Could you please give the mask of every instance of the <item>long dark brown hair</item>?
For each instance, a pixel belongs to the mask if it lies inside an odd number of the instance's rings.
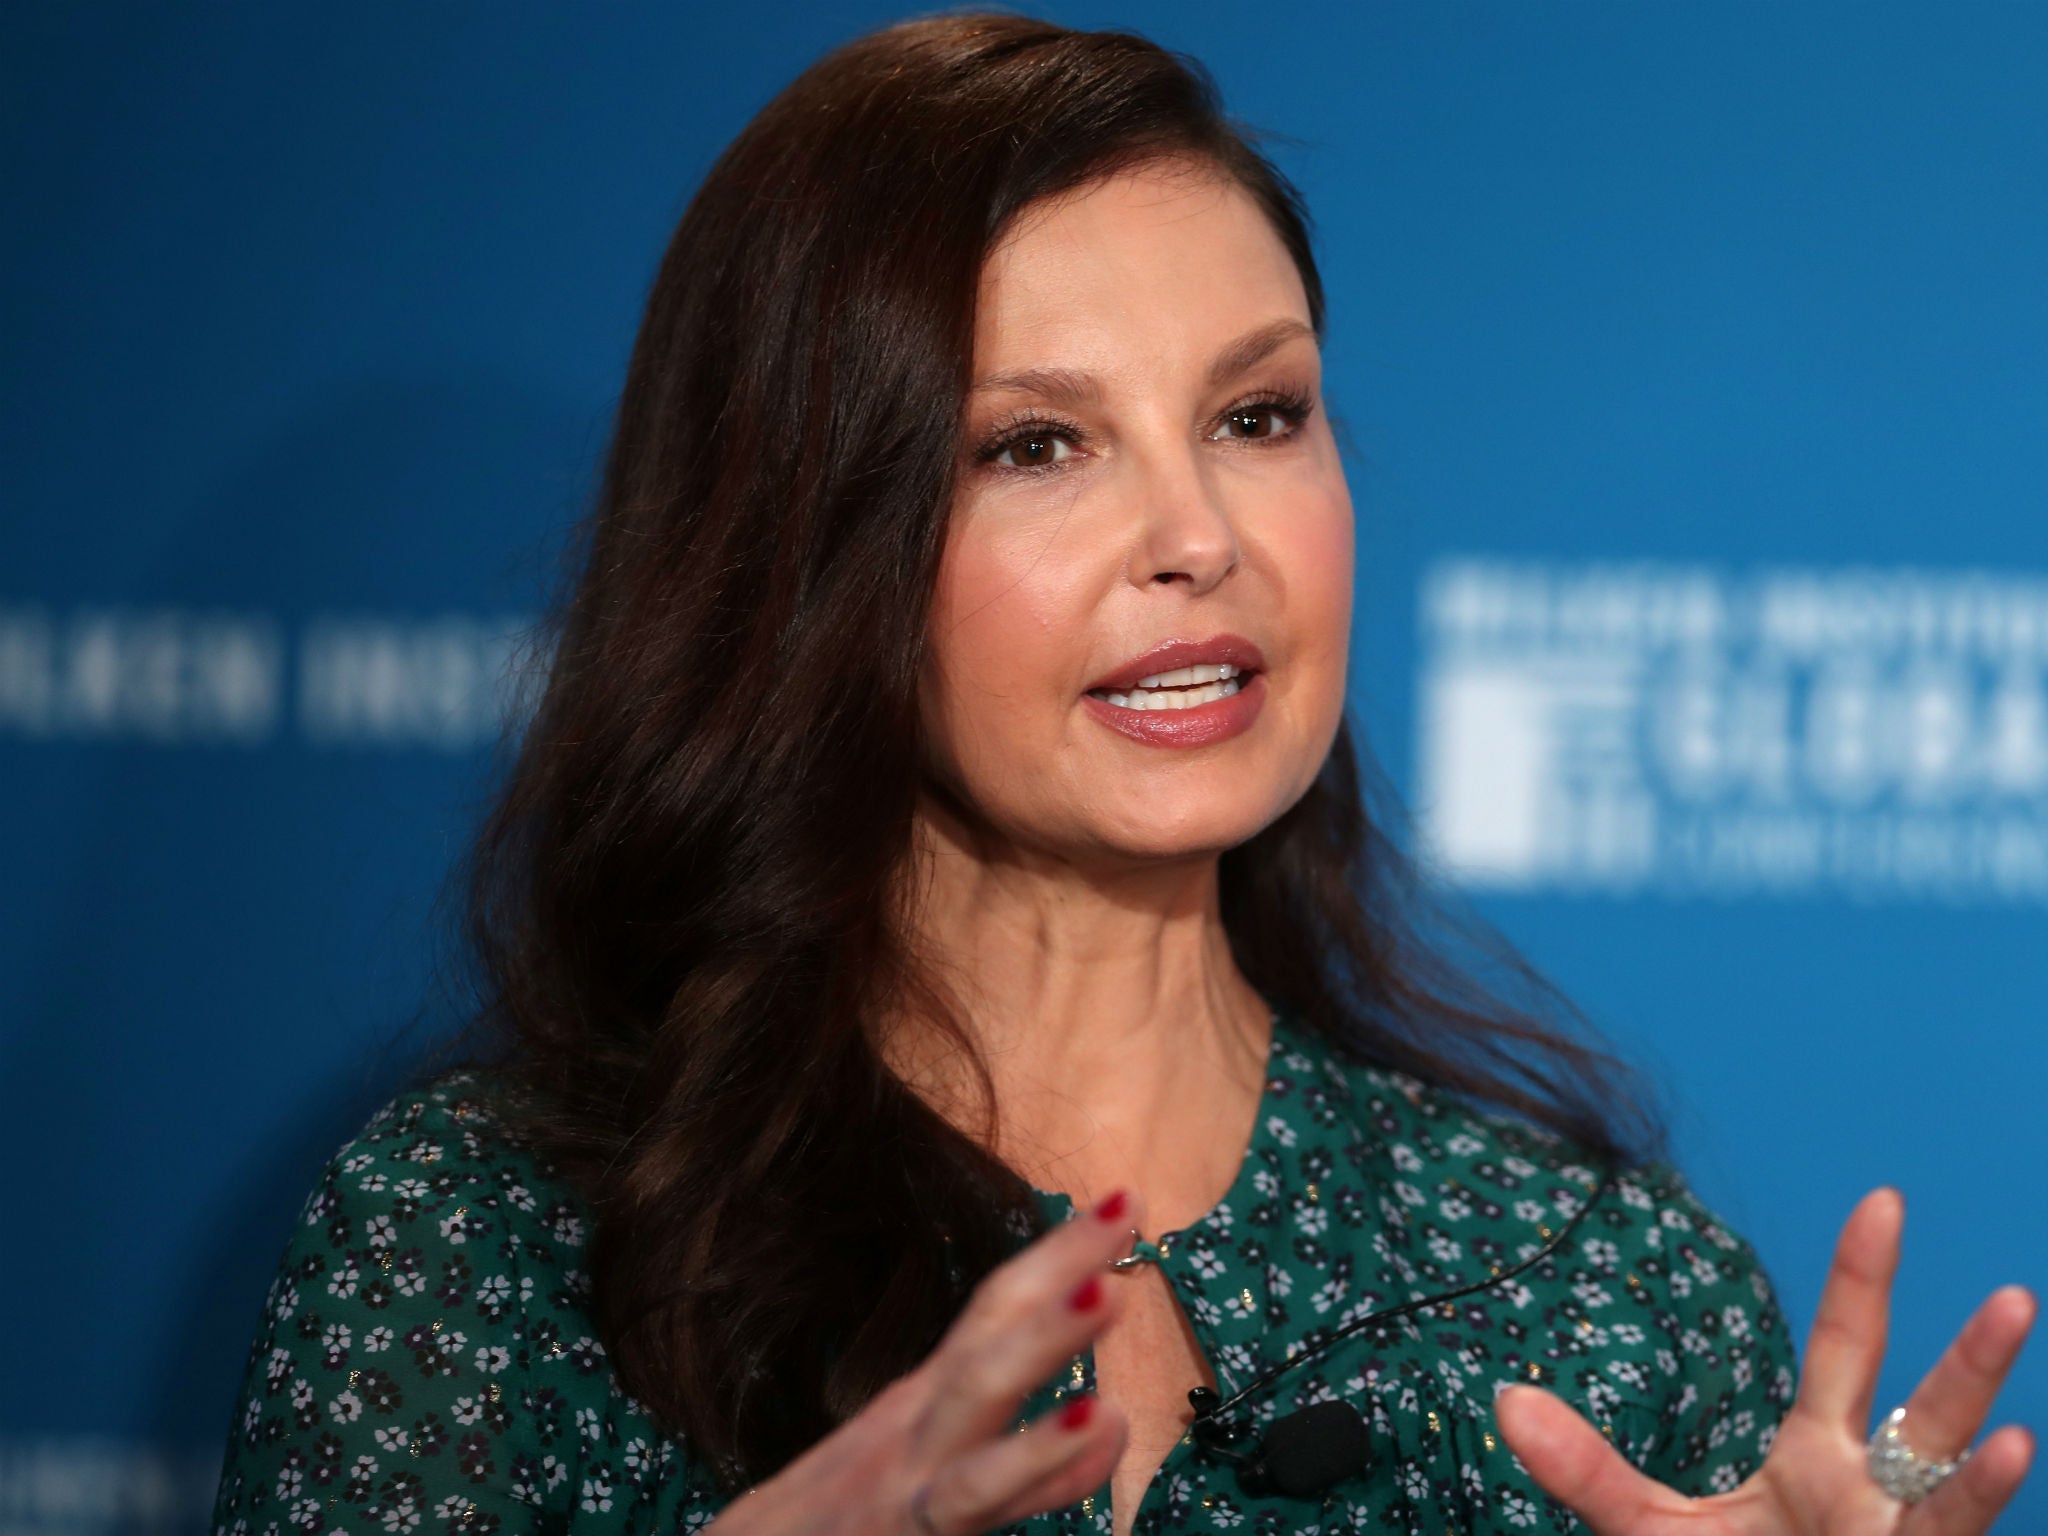
[[[1009,14],[949,14],[882,29],[831,52],[778,94],[720,155],[682,217],[651,288],[596,500],[571,549],[562,592],[535,640],[547,658],[495,801],[459,876],[475,990],[473,1022],[435,1063],[485,1067],[506,1090],[506,1123],[589,1202],[594,1318],[624,1387],[735,1489],[774,1472],[925,1356],[958,1310],[970,1285],[1015,1247],[1007,1221],[1036,1219],[1028,1184],[886,1070],[873,1039],[878,1008],[914,995],[931,1005],[890,902],[911,841],[921,747],[916,685],[962,425],[979,272],[990,245],[1024,206],[1162,156],[1202,163],[1249,192],[1297,263],[1319,336],[1325,305],[1300,196],[1222,108],[1202,66],[1127,32],[1077,31]],[[1355,1060],[1397,1069],[1572,1136],[1595,1156],[1648,1153],[1656,1120],[1577,1014],[1483,925],[1451,919],[1410,857],[1384,786],[1343,733],[1300,802],[1221,863],[1222,910],[1238,965],[1255,988]]]

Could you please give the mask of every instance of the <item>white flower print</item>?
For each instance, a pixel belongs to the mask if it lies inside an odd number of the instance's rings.
[[[458,1530],[487,1497],[532,1512],[502,1530],[590,1525],[590,1536],[637,1528],[703,1533],[726,1502],[689,1446],[668,1439],[621,1384],[591,1322],[591,1283],[579,1259],[595,1227],[581,1198],[540,1159],[491,1135],[483,1096],[441,1086],[404,1095],[321,1175],[270,1290],[236,1413],[215,1530],[271,1532],[294,1510],[311,1531],[335,1522],[351,1489],[349,1530]],[[1620,1176],[1552,1262],[1445,1305],[1338,1340],[1244,1421],[1269,1427],[1289,1404],[1344,1398],[1363,1410],[1390,1460],[1381,1480],[1304,1524],[1301,1510],[1246,1496],[1227,1472],[1176,1444],[1151,1487],[1141,1524],[1163,1536],[1273,1528],[1308,1535],[1401,1528],[1400,1500],[1463,1531],[1547,1529],[1547,1506],[1510,1451],[1478,1442],[1496,1384],[1533,1378],[1595,1413],[1634,1403],[1626,1451],[1665,1477],[1693,1435],[1719,1449],[1674,1475],[1688,1495],[1767,1453],[1798,1382],[1786,1324],[1756,1256],[1693,1199],[1666,1164]],[[1226,1394],[1343,1324],[1534,1253],[1590,1161],[1571,1141],[1472,1110],[1425,1085],[1354,1065],[1276,1027],[1276,1051],[1296,1064],[1273,1079],[1238,1181],[1213,1213],[1170,1245],[1160,1264]],[[1016,1523],[1011,1536],[1109,1530],[1104,1500],[1089,1511]],[[1044,1219],[1076,1218],[1072,1201],[1047,1196]],[[1019,1424],[1058,1401],[1038,1394]],[[309,1423],[330,1440],[315,1460]],[[1444,1418],[1470,1433],[1440,1437]],[[1019,1242],[1034,1227],[1017,1211]]]

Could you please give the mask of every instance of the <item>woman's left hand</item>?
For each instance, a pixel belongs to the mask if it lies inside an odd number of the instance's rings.
[[[2033,1454],[2033,1437],[2022,1426],[2006,1425],[1990,1435],[1958,1471],[1926,1498],[1910,1506],[1887,1495],[1866,1469],[1866,1445],[1887,1333],[1889,1290],[1898,1259],[1904,1202],[1895,1190],[1878,1189],[1863,1197],[1844,1225],[1811,1332],[1799,1390],[1762,1467],[1737,1489],[1713,1497],[1689,1498],[1645,1476],[1563,1400],[1539,1388],[1519,1385],[1502,1389],[1495,1406],[1503,1434],[1536,1483],[1577,1513],[1597,1536],[1981,1536],[2021,1483]],[[1908,1398],[1901,1434],[1918,1457],[1939,1460],[1959,1455],[1978,1435],[2038,1310],[2031,1292],[2011,1285],[1991,1294]]]

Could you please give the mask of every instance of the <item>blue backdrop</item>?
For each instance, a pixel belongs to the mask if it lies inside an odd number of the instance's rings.
[[[1329,399],[1349,428],[1361,537],[1353,706],[1442,869],[1666,1084],[1694,1182],[1763,1252],[1803,1338],[1840,1220],[1864,1189],[1896,1181],[1910,1207],[1883,1403],[1899,1399],[1991,1287],[2048,1279],[2039,1171],[2048,1161],[2048,512],[2041,495],[2048,428],[2048,11],[2031,5],[1242,4],[1051,5],[1070,24],[1129,24],[1202,58],[1310,196],[1331,294]],[[903,12],[850,2],[763,18],[749,7],[95,5],[41,2],[0,11],[7,499],[0,562],[0,1156],[11,1188],[0,1272],[0,1528],[50,1534],[199,1526],[262,1292],[311,1178],[448,1014],[431,992],[437,882],[473,822],[512,645],[586,496],[655,259],[707,161],[777,87],[826,47]],[[2048,1419],[2048,1359],[2035,1345],[2000,1417]],[[2004,1529],[2048,1529],[2048,1481],[2037,1475]]]

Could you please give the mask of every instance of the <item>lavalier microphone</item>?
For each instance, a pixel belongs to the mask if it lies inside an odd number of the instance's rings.
[[[1283,1374],[1322,1356],[1343,1339],[1359,1330],[1505,1283],[1550,1255],[1563,1244],[1612,1181],[1605,1173],[1585,1201],[1540,1249],[1513,1267],[1463,1288],[1370,1312],[1263,1373],[1225,1400],[1209,1386],[1198,1386],[1187,1393],[1195,1415],[1189,1431],[1200,1446],[1236,1467],[1240,1486],[1249,1496],[1315,1497],[1337,1483],[1366,1473],[1373,1463],[1373,1448],[1366,1420],[1355,1405],[1337,1398],[1313,1402],[1275,1420],[1262,1434],[1252,1425],[1228,1422],[1226,1415]]]

